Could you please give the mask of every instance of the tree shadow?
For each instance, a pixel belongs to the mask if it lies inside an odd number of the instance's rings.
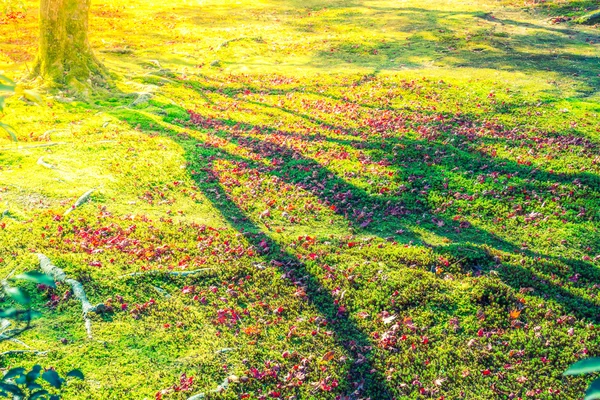
[[[249,243],[257,249],[265,249],[260,254],[265,261],[280,268],[293,285],[303,288],[309,301],[329,322],[337,343],[355,360],[349,367],[345,390],[351,397],[368,396],[379,399],[391,399],[395,394],[380,370],[374,367],[376,361],[371,338],[357,325],[352,316],[340,311],[332,295],[306,265],[268,234],[243,211],[220,181],[215,163],[223,162],[247,167],[309,192],[347,221],[357,232],[403,243],[413,243],[430,249],[439,256],[450,256],[459,260],[464,273],[493,273],[516,291],[529,287],[534,289],[533,295],[553,301],[569,313],[592,322],[599,322],[598,305],[557,282],[548,280],[544,275],[578,273],[582,282],[600,282],[600,270],[587,262],[537,253],[509,242],[486,230],[472,226],[462,226],[461,222],[435,212],[419,194],[409,191],[387,195],[373,195],[339,177],[336,173],[301,151],[287,145],[281,139],[287,137],[305,141],[322,141],[370,153],[374,161],[390,160],[389,168],[404,176],[419,175],[432,184],[440,185],[447,180],[450,173],[476,171],[486,165],[501,171],[508,170],[548,184],[569,183],[578,178],[591,189],[599,183],[596,175],[584,173],[563,176],[472,151],[457,144],[441,143],[425,139],[377,134],[368,137],[359,129],[350,129],[323,120],[316,116],[285,107],[279,109],[326,131],[318,134],[272,128],[232,119],[204,118],[175,105],[152,100],[148,109],[113,108],[107,113],[143,131],[155,131],[157,122],[162,123],[159,130],[183,149],[189,173],[205,197],[232,227],[245,236]],[[194,137],[193,131],[207,132],[225,142],[243,149],[256,157],[244,157]],[[437,160],[437,166],[432,169],[429,160],[410,155],[422,155],[426,152],[452,153],[451,157]],[[424,229],[449,240],[450,245],[433,245],[419,232]],[[409,159],[392,159],[386,150],[401,145]],[[221,90],[221,94],[238,100],[242,89]],[[498,262],[495,258],[499,251],[508,254],[512,262]],[[181,82],[188,88],[199,92],[207,89],[200,85]],[[435,221],[418,221],[425,215],[435,215]],[[537,273],[540,265],[531,265],[531,259],[543,266],[544,276]],[[289,93],[288,89],[274,89],[275,93],[283,96]],[[526,264],[518,265],[517,258],[529,258]],[[466,253],[477,254],[466,260],[460,258]],[[273,107],[254,101],[253,106]],[[190,131],[192,135],[181,133],[181,129]],[[332,138],[327,132],[337,132]],[[181,117],[190,114],[191,120]],[[520,190],[529,184],[523,182]]]
[[[505,240],[487,231],[441,215],[430,208],[426,198],[409,191],[392,195],[375,196],[349,183],[318,162],[290,146],[282,144],[282,138],[300,136],[305,140],[316,139],[293,132],[283,131],[236,121],[201,117],[190,112],[193,122],[182,125],[189,129],[210,131],[212,135],[245,150],[260,159],[269,161],[269,165],[219,149],[219,156],[208,156],[210,162],[223,161],[244,166],[280,179],[319,198],[322,203],[332,209],[358,231],[385,239],[425,246],[442,255],[453,254],[452,248],[458,251],[481,251],[482,246],[518,257],[527,257],[547,264],[546,268],[552,274],[579,274],[583,282],[597,282],[600,278],[600,271],[588,262],[537,253]],[[596,175],[585,173],[565,176],[548,173],[512,161],[470,152],[457,146],[401,137],[382,137],[374,135],[370,140],[334,139],[321,135],[317,139],[362,149],[381,149],[382,143],[388,148],[401,144],[407,153],[422,154],[425,146],[429,152],[453,153],[451,157],[439,162],[433,170],[426,159],[413,159],[403,167],[397,161],[389,166],[399,173],[421,175],[432,185],[440,185],[447,180],[449,170],[467,172],[487,166],[499,172],[510,171],[548,185],[570,183],[576,178],[593,188],[600,181]],[[595,322],[600,321],[600,315],[595,311],[597,304],[578,296],[567,289],[539,277],[531,268],[519,267],[514,262],[502,266],[496,270],[503,281],[518,291],[525,285],[539,289],[535,294],[545,298],[550,292],[569,313]],[[237,229],[257,235],[252,243],[268,242],[271,249],[280,248],[273,240],[265,238],[259,227],[252,222],[219,184],[204,193],[225,218]],[[499,267],[490,251],[485,251],[483,258],[463,263],[465,270],[478,273]],[[187,155],[191,167],[200,169],[194,175],[198,182],[206,180],[217,182],[218,178],[212,165],[199,167],[195,156]],[[428,230],[456,244],[452,246],[431,245],[416,228]],[[153,121],[134,110],[130,116],[118,116],[134,126],[140,123],[147,125]],[[531,186],[526,181],[514,188],[517,192]],[[167,104],[154,103],[157,108],[175,107]],[[431,221],[420,221],[423,215],[433,216]],[[193,141],[196,150],[207,145]],[[331,310],[323,309],[324,316],[332,317]],[[297,262],[292,254],[286,254],[284,258]],[[556,263],[567,265],[568,271],[557,267]],[[315,123],[315,117],[299,115],[308,119]],[[304,266],[299,266],[304,276],[307,272]],[[318,296],[319,288],[310,293]],[[178,122],[164,118],[167,123]],[[313,277],[312,285],[319,285]]]
[[[310,303],[328,322],[328,326],[335,334],[336,341],[352,358],[352,364],[349,368],[346,390],[349,398],[354,398],[368,396],[379,399],[393,399],[392,392],[381,372],[374,368],[371,353],[372,345],[369,338],[346,313],[341,312],[330,292],[322,287],[319,281],[297,257],[285,250],[274,240],[250,219],[230,197],[220,184],[212,165],[202,165],[198,160],[198,155],[205,154],[212,162],[222,160],[233,162],[248,162],[248,160],[229,153],[222,154],[216,158],[211,150],[207,152],[203,143],[187,135],[183,135],[165,128],[162,132],[184,149],[191,176],[205,196],[231,226],[243,235],[249,243],[259,251],[261,257],[269,264],[280,268],[290,282],[295,286],[303,289]],[[133,110],[118,110],[109,112],[134,127],[150,128],[155,121]]]
[[[387,135],[367,135],[366,129],[353,128],[331,123],[316,116],[281,106],[238,97],[242,94],[261,94],[263,90],[257,87],[247,86],[243,88],[226,90],[213,85],[206,85],[193,81],[186,83],[186,87],[204,95],[204,91],[215,92],[232,100],[279,111],[318,126],[319,130],[338,136],[342,135],[343,139],[321,134],[311,134],[275,129],[269,126],[245,124],[241,121],[207,118],[205,129],[218,128],[228,129],[237,126],[248,132],[255,130],[269,134],[283,135],[301,140],[322,140],[356,149],[369,151],[374,161],[390,161],[393,165],[397,161],[381,150],[385,148],[393,148],[399,145],[408,152],[420,153],[420,147],[426,146],[432,153],[452,153],[452,158],[441,158],[437,164],[449,170],[464,172],[486,169],[495,170],[501,173],[509,171],[523,177],[535,178],[536,182],[547,184],[569,184],[575,181],[593,191],[600,186],[600,176],[587,172],[559,173],[521,164],[512,160],[470,150],[464,145],[478,140],[486,145],[497,145],[512,146],[525,144],[531,147],[554,147],[584,151],[588,157],[593,157],[598,147],[597,143],[580,134],[576,135],[544,131],[533,137],[524,133],[516,134],[509,129],[498,125],[493,133],[486,135],[477,135],[472,132],[482,128],[484,124],[478,121],[478,116],[466,113],[455,115],[423,110],[404,110],[411,113],[410,119],[405,113],[395,114],[391,117],[396,125],[410,124],[412,129],[416,129],[420,126],[430,126],[448,137],[453,135],[464,140],[460,144],[441,143],[430,138],[412,139],[403,136]],[[387,110],[397,112],[402,110],[357,102],[322,92],[302,88],[299,93],[321,97],[372,110],[376,112]],[[297,92],[293,89],[269,89],[269,95],[282,96]],[[367,122],[366,128],[377,129],[378,120],[374,119]],[[427,162],[416,160],[418,165],[416,170],[424,170]],[[523,183],[518,189],[528,188],[534,186]],[[360,85],[362,81],[354,82],[352,86]],[[237,139],[246,140],[238,135]],[[417,125],[411,122],[416,119]],[[368,81],[371,76],[363,80]]]

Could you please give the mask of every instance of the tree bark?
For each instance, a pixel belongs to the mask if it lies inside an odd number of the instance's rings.
[[[40,76],[51,84],[65,85],[78,91],[94,86],[103,86],[107,80],[107,75],[105,69],[92,52],[88,38],[88,19],[91,0],[40,0],[40,30],[39,51],[33,75]]]

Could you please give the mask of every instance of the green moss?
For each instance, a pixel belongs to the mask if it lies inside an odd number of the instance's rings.
[[[91,26],[93,47],[116,78],[117,90],[76,102],[63,94],[34,107],[11,97],[3,121],[17,128],[20,142],[0,142],[0,211],[7,210],[0,221],[0,273],[37,269],[36,252],[44,252],[70,276],[81,280],[92,303],[110,302],[115,312],[93,316],[94,340],[87,340],[78,302],[60,285],[53,295],[31,287],[42,318],[21,339],[30,346],[49,353],[43,358],[21,355],[2,358],[2,367],[40,364],[65,372],[77,366],[87,379],[67,387],[65,398],[149,398],[180,383],[181,374],[195,377],[190,391],[167,390],[165,398],[187,398],[195,392],[215,398],[274,396],[323,399],[351,393],[364,382],[362,396],[374,398],[490,398],[534,395],[577,398],[586,386],[583,378],[563,379],[560,373],[578,357],[597,354],[600,207],[598,149],[598,71],[592,28],[578,27],[569,32],[545,22],[546,14],[529,14],[491,2],[416,3],[307,2],[206,2],[199,8],[180,3],[131,2],[93,4]],[[11,40],[0,43],[0,63],[6,63],[20,51],[32,56],[35,49],[35,6],[18,25],[20,48]],[[62,218],[64,211],[92,187],[91,200]],[[221,392],[208,394],[232,374],[242,379]],[[202,273],[184,278],[170,276],[167,271],[205,269]],[[12,27],[0,24],[0,33],[10,38]],[[13,75],[24,66],[14,63],[5,67]],[[127,55],[108,51],[115,48],[132,50]],[[3,341],[1,352],[17,345]],[[144,93],[148,100],[133,104]]]

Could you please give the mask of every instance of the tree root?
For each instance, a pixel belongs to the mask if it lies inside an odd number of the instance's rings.
[[[230,44],[236,42],[248,40],[249,41],[253,41],[259,43],[264,43],[264,40],[260,37],[239,37],[241,38],[236,38],[227,40],[221,43],[216,49],[216,51],[220,50],[225,47],[226,47]]]
[[[1,220],[6,217],[14,220],[20,220],[16,216],[11,213],[9,209],[5,209],[1,214],[0,212],[0,220]]]
[[[235,351],[236,349],[237,351],[237,347],[233,347],[231,348],[225,348],[215,351],[215,354],[221,354]]]
[[[101,53],[108,53],[124,55],[133,53],[133,50],[130,49],[126,47],[122,48],[120,48],[106,49],[100,50]]]
[[[192,275],[211,270],[214,268],[204,268],[200,269],[188,271],[170,271],[166,272],[153,270],[151,271],[139,272],[135,272],[119,276],[118,278],[133,277],[137,276],[150,275],[159,275],[163,273],[170,276],[182,277],[186,277]]]
[[[11,336],[15,332],[19,332],[19,330],[8,330],[7,329],[6,334],[0,334],[0,341],[10,341],[17,344],[27,348],[31,347],[24,342]]]
[[[13,269],[6,277],[0,281],[0,286],[2,286],[2,298],[4,298],[4,294],[6,294],[8,289],[10,289],[10,285],[9,285],[8,281],[14,274],[16,270],[17,269]]]
[[[166,298],[170,298],[171,296],[167,291],[157,286],[153,286],[153,288],[156,292],[160,294]]]
[[[26,343],[14,337],[15,333],[17,333],[20,331],[17,329],[8,329],[12,324],[10,320],[6,319],[2,319],[0,322],[0,341],[10,341],[18,344],[26,348],[31,348]]]
[[[591,25],[595,24],[600,23],[600,10],[598,10],[591,13],[585,15],[575,20],[573,21],[578,24]]]
[[[209,393],[220,393],[224,391],[228,388],[230,381],[230,377],[226,377],[222,382],[222,383],[217,386],[218,387],[208,392]],[[205,399],[206,395],[205,393],[199,393],[197,394],[192,396],[187,399],[188,400],[200,400]]]
[[[70,208],[66,210],[63,216],[65,216],[69,214],[75,209],[83,204],[88,200],[95,189],[91,189],[85,193],[80,197],[78,199]]]
[[[0,148],[0,151],[7,151],[22,150],[26,150],[36,148],[50,147],[67,144],[69,143],[65,142],[54,142],[52,143],[48,143],[36,145],[26,146],[17,146]]]
[[[70,130],[68,129],[52,129],[45,131],[43,134],[39,136],[39,139],[44,140],[49,140],[52,133],[63,132],[70,132]]]
[[[46,168],[53,169],[57,168],[53,165],[47,163],[43,160],[43,156],[37,160],[37,164]]]
[[[37,145],[27,146],[17,146],[0,148],[0,151],[16,151],[27,150],[37,148],[51,147],[61,145],[71,145],[75,142],[52,142],[54,143],[49,143]],[[95,142],[85,143],[88,145],[92,145],[110,143],[117,143],[117,140],[101,140]]]
[[[47,355],[48,351],[28,350],[12,350],[0,353],[0,357],[8,356],[10,355],[25,354],[30,353],[37,356],[42,356]]]
[[[83,317],[88,338],[92,338],[91,320],[88,314],[91,312],[95,312],[100,311],[98,306],[92,306],[88,300],[82,285],[79,281],[68,278],[63,270],[53,265],[49,258],[39,252],[37,256],[39,260],[41,270],[46,274],[52,277],[55,281],[67,284],[71,286],[72,292],[74,297],[81,302]]]

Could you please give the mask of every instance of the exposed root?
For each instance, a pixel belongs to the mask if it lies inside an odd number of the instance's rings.
[[[575,20],[574,22],[580,24],[591,25],[595,24],[600,23],[600,10],[598,10],[591,13],[585,15]]]
[[[67,209],[63,215],[65,216],[69,214],[75,209],[83,204],[88,200],[95,189],[91,189],[85,193],[68,209]]]
[[[0,285],[2,286],[2,297],[4,297],[4,294],[7,293],[7,290],[10,289],[10,284],[9,286],[8,279],[9,279],[13,276],[16,270],[17,269],[13,269],[4,279],[0,281]]]
[[[50,140],[50,135],[54,133],[61,132],[70,132],[70,130],[66,129],[51,129],[46,131],[38,138],[41,140]]]
[[[2,220],[4,218],[8,218],[19,221],[18,220],[20,219],[18,217],[11,213],[9,209],[5,209],[1,214],[0,212],[0,220]]]
[[[29,353],[38,356],[42,356],[47,355],[47,351],[27,350],[11,350],[4,352],[0,353],[0,357],[12,355],[25,354]]]
[[[138,94],[137,92],[137,97],[130,105],[130,107],[133,106],[146,103],[154,96],[151,92],[139,92]]]
[[[61,145],[72,145],[76,142],[52,142],[54,143],[49,143],[37,145],[27,146],[17,146],[0,148],[0,151],[16,151],[27,150],[35,148],[51,147]],[[117,143],[117,140],[101,140],[94,142],[86,143],[86,145],[92,145],[110,143]]]
[[[203,272],[213,270],[213,268],[205,268],[201,269],[187,271],[170,271],[166,272],[153,270],[151,271],[139,272],[135,272],[119,276],[118,278],[132,277],[146,275],[156,275],[165,274],[171,276],[184,277],[197,274]]]
[[[14,342],[15,343],[19,344],[26,348],[30,348],[27,344],[20,340],[15,338],[12,334],[13,334],[15,330],[10,330],[8,329],[11,325],[12,324],[10,320],[6,319],[1,319],[0,322],[0,341],[5,341],[5,340]]]
[[[53,169],[57,168],[56,167],[52,165],[47,163],[43,160],[43,156],[37,160],[37,164],[42,166],[46,168]]]
[[[15,333],[19,331],[20,330],[8,330],[4,333],[0,334],[0,341],[9,341],[17,344],[27,348],[31,347],[24,342],[12,336]]]
[[[236,378],[232,376],[233,377],[227,377],[216,388],[208,392],[209,393],[220,393],[226,390],[229,386],[230,380],[235,380],[230,378]],[[189,400],[201,400],[206,398],[206,394],[204,393],[199,393],[197,394],[192,396],[187,399]]]
[[[232,347],[234,348],[224,348],[216,351],[215,353],[217,354],[221,354],[235,351],[236,349],[237,351],[237,347]]]
[[[22,150],[26,150],[34,148],[50,147],[67,144],[67,142],[54,142],[52,143],[48,143],[36,145],[26,146],[17,146],[0,148],[0,151]]]
[[[120,48],[106,49],[100,50],[101,53],[107,53],[124,55],[133,53],[133,50],[130,49],[126,47],[122,48]]]
[[[235,42],[244,41],[253,41],[257,43],[264,43],[264,40],[260,37],[239,37],[241,38],[236,38],[224,41],[216,48],[216,51],[228,46],[230,44]]]
[[[167,291],[157,286],[153,286],[153,288],[156,292],[160,294],[166,298],[170,298],[171,296]]]
[[[79,281],[68,278],[63,270],[53,265],[49,258],[39,252],[37,256],[40,262],[40,269],[46,274],[52,277],[55,281],[67,284],[71,286],[72,292],[74,297],[81,302],[83,317],[87,334],[90,339],[92,338],[91,320],[88,313],[97,311],[97,306],[92,306],[88,300],[82,285]]]

